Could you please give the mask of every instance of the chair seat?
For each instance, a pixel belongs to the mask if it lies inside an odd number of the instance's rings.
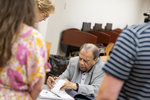
[[[100,56],[100,58],[101,58],[103,62],[107,62],[107,60],[108,60],[110,56]]]

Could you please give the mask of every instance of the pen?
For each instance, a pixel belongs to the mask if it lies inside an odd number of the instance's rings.
[[[49,92],[51,92],[58,97],[61,98],[59,95],[51,91]]]

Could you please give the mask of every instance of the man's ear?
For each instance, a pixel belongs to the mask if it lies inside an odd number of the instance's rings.
[[[96,63],[98,58],[95,58],[93,63],[95,64]]]

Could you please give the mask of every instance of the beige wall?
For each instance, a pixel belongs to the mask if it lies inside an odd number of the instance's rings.
[[[56,7],[56,10],[55,14],[51,15],[50,16],[47,22],[47,23],[39,25],[40,28],[40,26],[45,27],[40,29],[45,35],[45,40],[51,42],[52,42],[52,44],[50,54],[59,54],[64,55],[60,48],[60,40],[61,32],[66,29],[71,28],[76,28],[81,29],[82,25],[82,22],[90,22],[93,24],[92,25],[91,29],[95,23],[101,23],[103,24],[103,28],[109,21],[109,23],[113,23],[113,29],[116,28],[123,28],[127,25],[131,26],[131,25],[135,24],[139,24],[143,23],[144,19],[143,13],[145,12],[149,12],[150,8],[150,0],[51,0],[55,3]],[[67,6],[64,5],[68,4],[67,5]]]

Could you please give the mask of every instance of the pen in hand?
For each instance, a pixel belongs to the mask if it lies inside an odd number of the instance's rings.
[[[47,80],[47,86],[50,91],[53,87],[54,89],[54,84],[56,84],[55,80],[60,78],[56,77],[53,77],[49,76]]]

